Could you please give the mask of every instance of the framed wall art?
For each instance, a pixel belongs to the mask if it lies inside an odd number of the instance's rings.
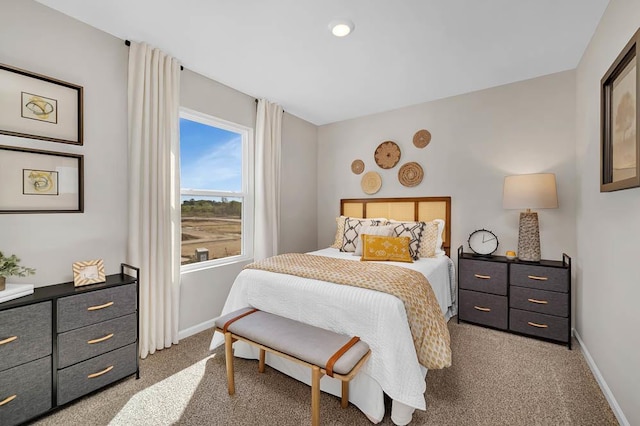
[[[44,140],[79,145],[83,145],[83,88],[77,85],[33,73],[6,65],[0,63],[0,134]]]
[[[636,187],[640,187],[640,135],[637,118],[640,105],[640,75],[638,71],[640,67],[637,50],[640,45],[640,30],[638,30],[624,48],[601,80],[601,173],[600,192],[607,192]]]
[[[106,280],[105,276],[104,263],[102,259],[96,260],[74,262],[72,267],[74,279],[74,286],[77,287],[92,284],[105,282]]]
[[[4,146],[0,146],[0,209],[0,213],[48,213],[83,212],[83,159],[82,155]]]

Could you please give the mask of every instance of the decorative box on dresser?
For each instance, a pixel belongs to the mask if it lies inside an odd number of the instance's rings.
[[[137,349],[138,345],[138,317],[139,269],[122,263],[121,273],[107,276],[105,282],[75,288],[72,282],[36,288],[33,294],[0,304],[0,425],[15,425],[27,421],[123,378],[135,374],[139,378]],[[135,277],[124,273],[125,268],[135,271]]]
[[[562,261],[543,260],[535,263],[508,259],[502,256],[479,257],[469,253],[464,253],[461,245],[458,250],[458,291],[459,309],[458,320],[548,340],[566,344],[571,350],[571,258],[564,253]]]

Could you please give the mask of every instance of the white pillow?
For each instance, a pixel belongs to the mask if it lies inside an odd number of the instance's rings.
[[[432,221],[438,224],[438,236],[436,244],[436,248],[435,255],[437,256],[446,254],[442,247],[443,243],[443,239],[442,236],[445,225],[445,221],[441,219],[436,219]]]
[[[360,228],[359,236],[355,243],[355,249],[354,256],[362,256],[362,236],[365,235],[388,236],[392,236],[393,226],[379,226],[365,225]]]
[[[359,233],[362,226],[371,225],[377,226],[387,224],[387,218],[372,218],[364,219],[348,217],[345,221],[345,223],[342,246],[340,250],[342,252],[354,252],[356,247],[355,245],[360,239]]]

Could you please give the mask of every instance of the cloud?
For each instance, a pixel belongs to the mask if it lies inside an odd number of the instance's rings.
[[[235,135],[232,139],[220,142],[219,144],[213,145],[197,158],[190,160],[186,160],[181,166],[181,188],[186,189],[200,189],[230,191],[242,191],[242,139],[240,135]]]

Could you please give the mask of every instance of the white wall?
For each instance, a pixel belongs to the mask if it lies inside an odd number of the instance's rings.
[[[119,264],[125,260],[127,229],[127,77],[128,49],[122,40],[80,22],[31,0],[2,0],[0,12],[0,62],[84,86],[84,147],[0,135],[0,144],[84,154],[85,158],[85,214],[0,214],[0,251],[20,255],[24,265],[37,268],[37,275],[20,280],[44,286],[72,280],[71,266],[74,261],[104,258],[107,274],[119,272]],[[282,251],[304,251],[316,248],[316,177],[315,160],[317,140],[317,127],[286,113],[283,121],[282,178],[282,203],[288,205],[297,199],[299,206],[284,213],[282,219]],[[181,285],[180,321],[179,328],[183,336],[206,326],[221,310],[231,284],[244,265],[240,263],[184,274]],[[255,102],[254,98],[186,69],[181,76],[181,102],[183,106],[252,128],[255,124]]]
[[[640,188],[604,193],[599,193],[600,153],[600,80],[640,24],[640,1],[612,0],[609,5],[576,71],[577,89],[576,140],[578,185],[577,190],[577,313],[576,329],[623,413],[620,421],[640,425],[640,310],[637,303],[640,298],[640,267],[638,245],[640,238]]]
[[[317,157],[317,126],[300,119],[285,112],[283,119],[281,171],[281,224],[279,232],[280,244],[279,249],[280,253],[299,252],[307,252],[317,249]]]
[[[71,264],[79,260],[104,259],[107,274],[119,272],[119,266],[125,259],[127,224],[127,67],[128,49],[122,41],[32,1],[16,0],[3,0],[0,12],[0,62],[34,72],[84,86],[84,146],[79,146],[0,135],[0,144],[79,154],[84,155],[85,213],[19,214],[0,214],[0,252],[18,254],[23,264],[37,269],[36,275],[18,280],[42,286],[73,280]]]
[[[367,197],[360,188],[361,176],[354,175],[350,169],[351,162],[358,158],[365,162],[365,171],[378,171],[382,177],[382,189],[372,197],[452,196],[452,254],[463,243],[468,252],[467,237],[474,229],[485,228],[494,231],[500,240],[499,253],[517,249],[519,211],[502,209],[502,188],[504,175],[539,172],[551,172],[557,174],[559,209],[539,211],[542,257],[550,259],[560,259],[563,252],[575,256],[575,118],[575,72],[569,71],[543,77],[320,127],[318,135],[318,243],[322,248],[331,244],[335,231],[335,218],[339,211],[339,198]],[[374,154],[377,145],[386,140],[393,140],[401,147],[402,155],[399,164],[391,170],[384,170],[375,165]],[[421,184],[412,188],[403,187],[397,180],[398,167],[408,161],[418,161],[426,173]],[[432,132],[432,141],[425,149],[417,149],[412,142],[414,132],[424,128]]]

